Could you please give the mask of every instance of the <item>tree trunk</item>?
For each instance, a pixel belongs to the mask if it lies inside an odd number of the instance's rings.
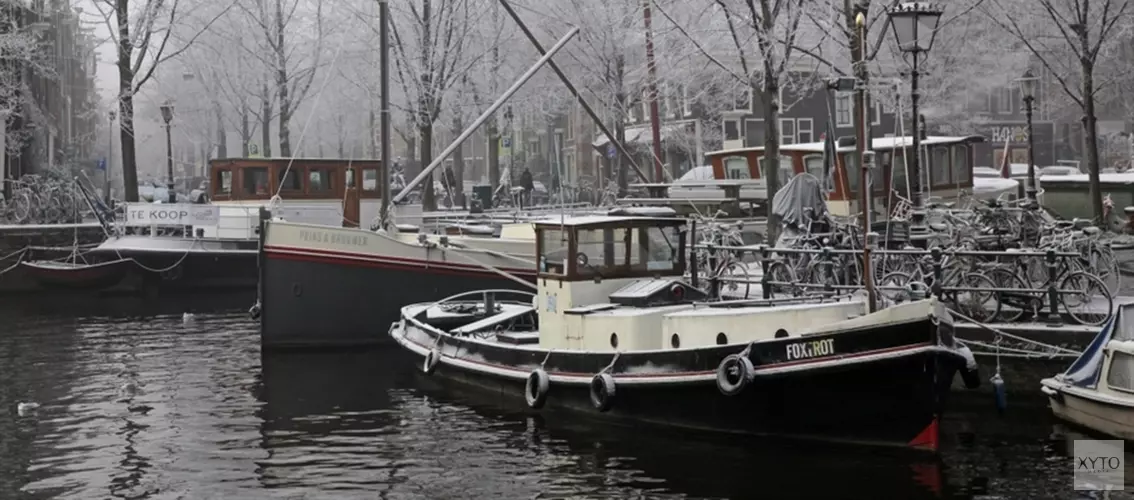
[[[1088,168],[1090,201],[1095,217],[1095,221],[1101,225],[1105,224],[1100,181],[1100,171],[1096,115],[1094,93],[1093,71],[1094,65],[1092,61],[1083,60],[1082,65],[1082,90],[1084,113],[1082,120],[1084,135],[1086,157]]]
[[[487,130],[488,142],[488,149],[487,153],[488,161],[488,172],[489,184],[494,194],[499,186],[500,166],[499,148],[501,139],[497,122],[496,117],[491,117],[488,122]],[[482,200],[486,207],[489,200]]]
[[[425,168],[428,164],[432,162],[432,124],[425,124],[419,127],[420,139],[420,156],[421,168]],[[434,178],[432,173],[425,177],[421,185],[423,210],[428,211],[436,210],[436,202],[434,190]]]
[[[767,175],[765,179],[767,195],[765,206],[770,207],[779,188],[779,128],[778,124],[779,112],[779,85],[778,78],[773,76],[765,76],[760,96],[763,100],[763,116],[765,125],[763,162],[766,166],[760,174]],[[779,219],[772,210],[767,210],[768,221],[766,232],[766,241],[770,244],[774,245],[779,233]],[[766,75],[771,75],[775,68],[771,62],[766,61],[764,67]]]
[[[217,156],[219,158],[228,158],[227,145],[227,137],[222,106],[217,102],[215,110],[216,126]]]
[[[241,139],[241,157],[246,158],[249,156],[249,146],[252,136],[252,132],[250,128],[250,112],[247,105],[242,105],[240,113],[241,125],[240,135]]]
[[[454,199],[454,204],[462,206],[465,205],[463,193],[464,163],[463,142],[453,150],[453,168],[455,184],[452,188]],[[459,113],[455,113],[453,121],[453,132],[455,138],[463,131],[463,122]]]
[[[267,158],[272,156],[271,149],[271,120],[272,104],[268,87],[264,82],[261,89],[262,94],[261,105],[260,123],[261,131],[261,153],[263,157]]]
[[[370,159],[379,159],[379,140],[376,119],[376,114],[372,105],[368,115],[368,122],[370,153]]]
[[[278,133],[281,157],[291,157],[289,124],[292,112],[292,104],[290,100],[288,85],[287,56],[285,49],[285,26],[283,11],[283,6],[281,0],[275,0],[275,19],[276,37],[275,52],[277,68],[276,75],[276,83],[279,102],[279,122]]]
[[[129,25],[130,5],[129,0],[116,0],[116,18],[118,22],[118,34],[117,61],[119,77],[119,105],[122,176],[125,201],[136,203],[139,199],[134,127],[134,92],[133,81],[135,77],[132,64],[133,46]]]
[[[339,115],[338,120],[337,118],[338,143],[337,142],[339,159],[343,159],[347,157],[345,150],[345,143],[344,139],[345,135],[345,120],[343,115]]]

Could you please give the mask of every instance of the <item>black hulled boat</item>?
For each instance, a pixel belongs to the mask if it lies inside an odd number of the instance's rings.
[[[622,424],[652,424],[686,429],[937,449],[938,425],[953,376],[968,366],[962,347],[954,340],[951,317],[935,298],[909,302],[871,313],[863,301],[810,299],[791,301],[709,301],[702,291],[684,282],[686,224],[680,220],[625,217],[586,217],[536,224],[539,261],[538,289],[535,295],[503,290],[472,292],[436,302],[406,306],[389,332],[397,343],[420,358],[426,374],[483,388],[487,393],[522,402],[541,412],[568,411]]]

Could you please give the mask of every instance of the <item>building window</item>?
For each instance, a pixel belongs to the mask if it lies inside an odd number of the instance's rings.
[[[968,94],[968,108],[971,112],[982,113],[986,113],[991,111],[990,105],[991,95],[989,94]]]
[[[878,126],[882,125],[882,116],[884,112],[884,108],[882,103],[880,99],[874,99],[872,103],[872,112],[873,116],[871,121],[872,125]]]
[[[733,119],[723,121],[724,132],[724,141],[733,141],[741,139],[740,132],[740,125],[739,120]]]
[[[748,113],[750,113],[752,109],[752,101],[753,95],[751,86],[750,85],[746,87],[748,88],[740,89],[734,104],[734,111],[742,111]]]
[[[780,128],[780,144],[785,145],[796,144],[796,139],[795,120],[791,118],[781,118],[779,122]]]
[[[815,142],[813,127],[813,119],[809,118],[799,118],[796,125],[797,131],[797,139],[799,143],[808,143]]]
[[[1011,114],[1013,111],[1013,95],[1014,93],[1011,87],[1003,87],[998,90],[998,112],[1001,114]]]
[[[849,127],[853,126],[853,111],[850,93],[837,93],[835,97],[835,115],[837,127]]]

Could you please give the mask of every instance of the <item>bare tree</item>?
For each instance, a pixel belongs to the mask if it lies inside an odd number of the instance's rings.
[[[435,11],[434,0],[420,0],[420,2],[410,2],[407,11],[391,20],[396,80],[414,109],[410,117],[419,139],[420,161],[423,166],[432,162],[433,126],[442,110],[443,97],[474,64],[476,58],[467,58],[466,43],[476,21],[473,15],[473,0],[456,0],[439,2]],[[423,204],[426,210],[436,209],[433,178],[430,174],[423,182]]]
[[[322,0],[311,0],[310,9],[301,9],[301,0],[293,0],[286,3],[282,0],[249,0],[238,4],[261,33],[263,46],[268,50],[255,52],[272,74],[274,87],[274,96],[278,104],[278,137],[281,156],[291,156],[290,122],[295,112],[308,95],[321,60],[324,38],[324,17]],[[312,28],[314,32],[313,39],[293,43],[290,38],[304,27]],[[270,113],[265,106],[261,111],[261,119]],[[301,26],[301,21],[306,22],[308,26]]]
[[[1100,58],[1119,37],[1115,36],[1121,29],[1130,27],[1129,0],[1037,0],[1023,4],[998,0],[991,0],[986,11],[1005,31],[1024,44],[1068,98],[1074,102],[1082,112],[1081,120],[1090,187],[1090,202],[1097,220],[1102,222],[1104,215],[1099,175],[1100,171],[1096,101],[1098,94],[1109,82],[1096,80]],[[1078,73],[1078,82],[1069,76]]]
[[[121,152],[126,201],[134,202],[138,201],[136,152],[134,122],[134,98],[140,88],[152,78],[160,65],[187,50],[198,37],[232,7],[228,5],[212,15],[203,15],[203,22],[192,22],[193,18],[179,10],[180,0],[141,0],[140,8],[136,7],[131,0],[98,0],[94,4],[106,22],[117,50],[116,62],[119,78],[118,103],[119,107]]]

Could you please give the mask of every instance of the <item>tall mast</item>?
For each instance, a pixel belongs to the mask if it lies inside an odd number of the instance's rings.
[[[391,203],[390,176],[390,121],[389,98],[389,34],[388,30],[389,18],[388,0],[378,0],[379,6],[380,40],[380,158],[381,167],[378,181],[382,200],[381,213],[381,218],[383,229],[390,222],[388,218]]]

